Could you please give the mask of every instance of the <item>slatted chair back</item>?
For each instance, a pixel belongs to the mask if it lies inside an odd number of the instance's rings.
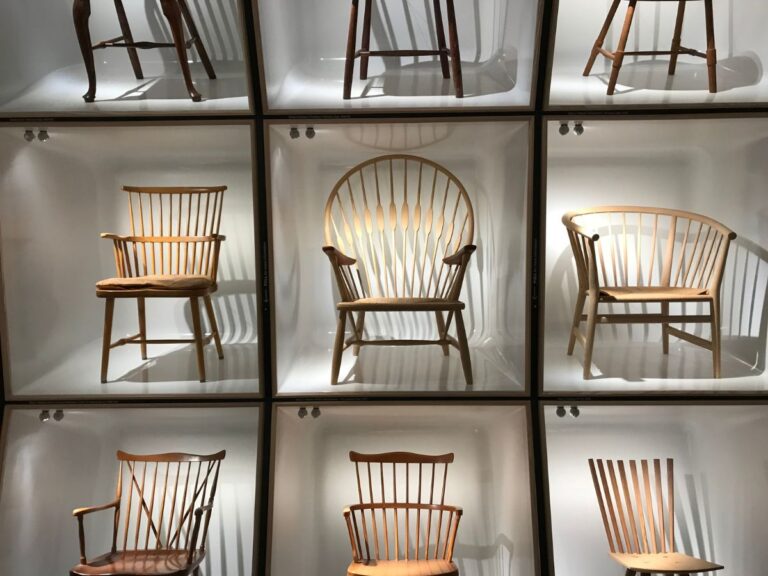
[[[454,453],[433,456],[404,452],[369,454],[350,452],[350,459],[355,465],[359,505],[350,506],[351,520],[348,524],[350,540],[355,561],[364,562],[368,560],[451,560],[462,509],[444,504],[448,467],[454,460]]]
[[[708,217],[684,211],[632,206],[603,206],[566,213],[562,220],[567,229],[576,264],[581,289],[604,287],[652,287],[695,288],[715,295],[719,290],[730,242],[736,237],[735,233],[720,223]]]
[[[130,230],[130,237],[102,235],[113,239],[115,246],[115,258],[119,278],[153,275],[201,275],[216,280],[220,243],[224,238],[219,234],[225,186],[207,187],[141,187],[125,186],[121,189],[127,193]]]
[[[674,504],[674,464],[672,459],[666,459],[666,475],[662,473],[661,460],[619,461],[589,459],[589,465],[611,553],[635,554],[675,553],[674,533],[675,529]]]
[[[474,215],[471,202],[464,186],[450,171],[435,162],[412,155],[395,154],[377,157],[364,162],[349,170],[333,188],[325,208],[325,243],[356,259],[356,271],[345,270],[343,279],[347,300],[369,297],[396,298],[448,298],[456,285],[457,275],[464,273],[462,267],[444,265],[443,258],[452,255],[465,245],[472,244],[474,233]]]

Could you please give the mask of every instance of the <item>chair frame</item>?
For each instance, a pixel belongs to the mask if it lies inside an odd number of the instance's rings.
[[[200,102],[203,98],[194,86],[186,52],[194,46],[197,50],[209,79],[216,79],[215,72],[186,0],[160,0],[162,11],[168,22],[173,38],[173,43],[164,43],[145,41],[135,42],[130,27],[122,0],[114,0],[122,35],[96,44],[92,43],[88,22],[91,14],[91,0],[73,0],[73,18],[80,48],[88,76],[89,88],[83,98],[88,103],[94,102],[96,94],[96,75],[93,51],[108,48],[126,48],[137,80],[144,79],[137,49],[145,49],[171,47],[175,48],[188,94],[192,101]],[[185,22],[191,37],[186,41],[183,26]]]
[[[706,53],[681,46],[681,36],[686,6],[687,2],[699,0],[652,0],[656,1],[678,1],[678,10],[671,50],[665,51],[629,51],[625,50],[638,1],[647,0],[630,0],[619,41],[616,50],[610,51],[603,48],[604,42],[617,11],[621,0],[613,0],[604,24],[596,40],[582,76],[589,76],[597,56],[601,54],[613,62],[607,90],[608,95],[614,95],[620,70],[625,56],[646,56],[671,55],[668,71],[669,75],[675,75],[678,56],[682,54],[703,58],[707,61],[708,73],[708,88],[710,93],[717,93],[717,74],[716,70],[717,58],[715,42],[713,9],[712,0],[704,0],[705,11],[707,44]]]

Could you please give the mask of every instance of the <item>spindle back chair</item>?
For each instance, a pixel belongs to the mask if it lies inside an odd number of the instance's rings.
[[[325,251],[330,260],[341,299],[338,305],[339,319],[333,356],[332,383],[337,383],[342,352],[351,345],[356,356],[363,345],[404,345],[433,344],[441,346],[446,356],[451,345],[459,350],[467,384],[472,385],[471,365],[462,314],[463,304],[459,299],[467,265],[474,250],[474,213],[468,193],[462,183],[442,165],[418,156],[395,154],[370,159],[349,170],[335,185],[327,201],[324,219]],[[396,312],[426,311],[435,313],[439,337],[435,340],[365,340],[364,335],[365,312]],[[457,339],[447,335],[453,316],[456,320]],[[344,337],[348,315],[354,335],[345,341]]]
[[[453,562],[453,550],[463,509],[445,504],[448,467],[454,460],[454,453],[433,456],[404,452],[369,454],[350,452],[350,459],[355,465],[359,503],[344,510],[353,559],[348,569],[348,576],[458,575],[458,570]]]
[[[561,219],[567,231],[575,262],[578,281],[578,292],[568,348],[568,356],[572,354],[577,339],[585,346],[584,379],[590,378],[596,323],[662,323],[663,354],[668,354],[670,334],[711,351],[713,356],[713,372],[715,379],[721,376],[720,345],[720,290],[730,243],[737,236],[734,232],[711,218],[690,212],[660,208],[633,206],[600,206],[566,213]],[[661,313],[598,314],[598,304],[612,304],[657,303],[661,305]],[[709,314],[678,314],[670,315],[670,303],[709,303]],[[706,323],[711,325],[711,340],[707,341],[698,336],[674,327],[669,324]],[[579,326],[584,319],[587,323],[586,335],[580,332]],[[582,314],[586,302],[588,314]]]
[[[214,339],[219,359],[224,357],[211,297],[216,290],[220,247],[226,236],[219,234],[225,186],[205,187],[141,187],[125,186],[121,189],[128,194],[129,236],[105,233],[100,237],[112,240],[117,276],[97,282],[97,296],[106,299],[101,378],[106,383],[110,348],[127,344],[140,344],[142,359],[147,359],[146,344],[171,343],[195,343],[200,382],[206,381],[203,345]],[[190,298],[194,333],[192,339],[146,339],[145,298]],[[139,333],[111,343],[112,320],[115,298],[137,298],[139,315]],[[198,299],[203,299],[211,327],[210,335],[203,335]]]
[[[684,574],[722,569],[722,566],[677,552],[675,547],[674,468],[674,459],[667,459],[664,474],[660,458],[652,461],[646,460],[635,461],[589,459],[589,466],[610,551],[611,556],[628,570],[626,575],[658,573]]]
[[[78,522],[80,546],[80,564],[71,570],[71,576],[189,575],[198,573],[198,568],[205,556],[207,535],[218,482],[220,465],[226,454],[225,450],[208,456],[179,453],[136,455],[117,451],[119,467],[115,500],[105,505],[76,509],[73,513]],[[111,552],[87,560],[84,518],[88,513],[114,509]]]

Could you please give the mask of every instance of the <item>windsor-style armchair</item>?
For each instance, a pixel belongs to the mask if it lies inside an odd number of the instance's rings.
[[[624,461],[589,459],[589,465],[602,519],[609,545],[611,556],[626,569],[626,576],[661,574],[687,574],[720,570],[722,566],[675,551],[674,476],[673,459],[666,459],[666,495],[660,459],[653,459],[653,474],[650,473],[650,464],[648,460],[639,460],[642,476],[638,472],[638,461],[628,460],[629,476]]]
[[[187,3],[187,0],[160,0],[162,11],[168,22],[174,43],[162,43],[145,41],[139,42],[134,41],[122,0],[114,0],[122,35],[115,38],[92,44],[88,22],[91,14],[91,0],[73,0],[73,17],[79,44],[86,68],[89,84],[88,91],[83,97],[86,102],[93,102],[96,94],[96,76],[93,50],[113,47],[126,48],[136,79],[144,79],[137,49],[175,47],[189,97],[196,102],[201,101],[202,97],[193,84],[186,51],[194,45],[197,50],[209,79],[215,79],[216,75]],[[186,41],[182,23],[186,23],[191,37]]]
[[[705,53],[681,46],[681,37],[684,17],[687,2],[697,0],[652,0],[656,1],[678,1],[678,9],[671,49],[667,51],[625,51],[626,45],[628,40],[637,2],[646,0],[629,0],[625,20],[618,44],[614,52],[603,49],[603,44],[619,6],[621,0],[613,0],[606,19],[594,45],[583,75],[588,77],[597,57],[601,54],[613,62],[612,69],[608,85],[607,94],[613,96],[621,67],[625,56],[638,55],[645,56],[670,55],[668,74],[674,76],[679,54],[694,56],[706,59],[708,70],[709,93],[717,93],[717,84],[716,69],[717,61],[714,32],[714,22],[712,0],[703,0],[705,9],[707,49]]]
[[[596,324],[601,323],[662,323],[663,354],[668,354],[670,335],[712,351],[714,378],[721,376],[720,322],[721,318],[720,289],[730,242],[737,237],[734,232],[713,219],[689,212],[659,208],[631,206],[603,206],[566,213],[561,220],[566,227],[575,261],[578,280],[578,292],[568,347],[568,355],[572,355],[576,339],[585,346],[583,378],[590,379]],[[660,313],[607,314],[598,312],[599,304],[634,304],[660,304]],[[708,303],[709,314],[682,314],[670,315],[671,303]],[[708,323],[711,327],[711,341],[683,330],[673,327],[671,324]],[[586,321],[586,335],[579,331],[581,321]],[[582,313],[586,302],[587,314]]]
[[[344,512],[353,558],[347,572],[348,576],[458,576],[459,572],[452,559],[462,508],[444,504],[448,465],[454,461],[454,453],[433,456],[404,452],[369,454],[350,452],[350,460],[355,463],[359,504],[349,506]],[[398,501],[398,484],[400,484],[400,496]],[[364,501],[367,490],[368,502]],[[386,486],[391,477],[391,486]]]
[[[75,509],[72,515],[77,518],[80,544],[80,563],[69,571],[71,576],[183,576],[199,574],[199,567],[205,556],[207,535],[218,481],[220,465],[226,454],[225,450],[208,456],[177,453],[146,455],[133,455],[118,450],[119,469],[115,499],[107,504]],[[87,514],[113,509],[111,552],[90,559],[86,558],[86,545],[84,519]],[[123,491],[124,480],[129,486]]]
[[[324,232],[326,245],[323,249],[330,259],[341,299],[337,306],[339,314],[332,363],[332,384],[337,384],[343,351],[351,346],[356,357],[362,345],[439,345],[447,357],[450,345],[459,349],[466,384],[472,386],[472,371],[462,311],[466,306],[459,299],[466,269],[473,251],[474,221],[473,208],[465,188],[455,176],[439,164],[417,156],[396,154],[373,158],[352,168],[335,185],[326,204]],[[437,340],[369,340],[364,338],[366,312],[431,312],[435,314],[438,336]],[[454,317],[456,324],[456,339],[447,333]],[[354,334],[345,340],[347,320]]]
[[[101,382],[107,382],[110,348],[128,344],[140,344],[142,359],[147,359],[147,344],[178,343],[195,343],[199,381],[205,382],[204,345],[214,340],[219,359],[224,356],[211,296],[217,289],[217,275],[220,247],[225,238],[219,231],[225,186],[209,187],[137,187],[125,186],[121,189],[127,193],[130,228],[129,237],[104,232],[100,237],[112,240],[117,276],[96,283],[96,295],[106,301],[102,351]],[[190,298],[194,334],[192,339],[147,339],[145,304],[146,298]],[[138,302],[139,333],[111,342],[112,323],[115,299],[134,298]],[[211,328],[211,334],[203,335],[199,303],[201,298],[204,302]]]

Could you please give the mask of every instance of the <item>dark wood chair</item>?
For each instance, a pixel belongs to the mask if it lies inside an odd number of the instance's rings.
[[[86,102],[93,102],[96,94],[96,77],[93,50],[114,47],[127,48],[136,79],[144,79],[137,49],[172,47],[176,49],[179,62],[190,98],[197,103],[203,99],[193,84],[186,51],[194,45],[197,50],[210,80],[217,77],[190,11],[186,0],[160,0],[162,11],[168,22],[173,38],[173,43],[162,43],[145,41],[135,42],[133,38],[122,0],[114,0],[122,35],[115,38],[92,44],[88,22],[91,14],[91,0],[73,0],[73,17],[79,44],[83,57],[88,77],[89,85],[88,91],[83,97]],[[182,23],[185,22],[191,37],[186,41]]]
[[[225,450],[208,456],[176,453],[145,455],[135,455],[118,451],[119,470],[115,500],[106,504],[76,509],[72,512],[78,523],[80,550],[80,563],[69,571],[71,576],[198,576],[206,551],[206,542],[221,462],[226,456]],[[96,557],[87,558],[84,519],[89,514],[113,509],[111,551]],[[128,485],[127,490],[123,490],[124,477]]]
[[[603,44],[615,15],[622,0],[613,0],[606,19],[594,45],[583,75],[588,77],[599,53],[613,61],[612,69],[608,85],[607,94],[613,95],[624,57],[630,55],[650,56],[661,55],[671,55],[668,71],[669,75],[675,75],[678,56],[682,54],[700,57],[706,59],[708,70],[709,92],[716,93],[717,89],[716,66],[717,62],[715,42],[712,0],[704,0],[707,44],[706,53],[681,46],[681,36],[686,6],[687,2],[696,0],[629,0],[629,2],[621,35],[616,49],[612,52],[603,48]],[[670,51],[625,51],[635,11],[638,1],[678,2],[677,18],[671,47]]]
[[[446,79],[450,78],[449,61],[452,68],[456,98],[463,98],[463,84],[459,44],[454,5],[454,0],[446,0],[450,47],[446,43],[440,0],[433,0],[438,48],[437,50],[412,49],[408,50],[382,50],[374,51],[370,50],[372,4],[373,0],[365,0],[365,8],[362,35],[362,45],[360,50],[356,50],[356,38],[358,22],[358,8],[359,0],[352,0],[346,54],[343,94],[343,99],[350,99],[355,58],[360,57],[360,79],[365,80],[368,76],[368,64],[370,56],[439,56],[443,75]]]

